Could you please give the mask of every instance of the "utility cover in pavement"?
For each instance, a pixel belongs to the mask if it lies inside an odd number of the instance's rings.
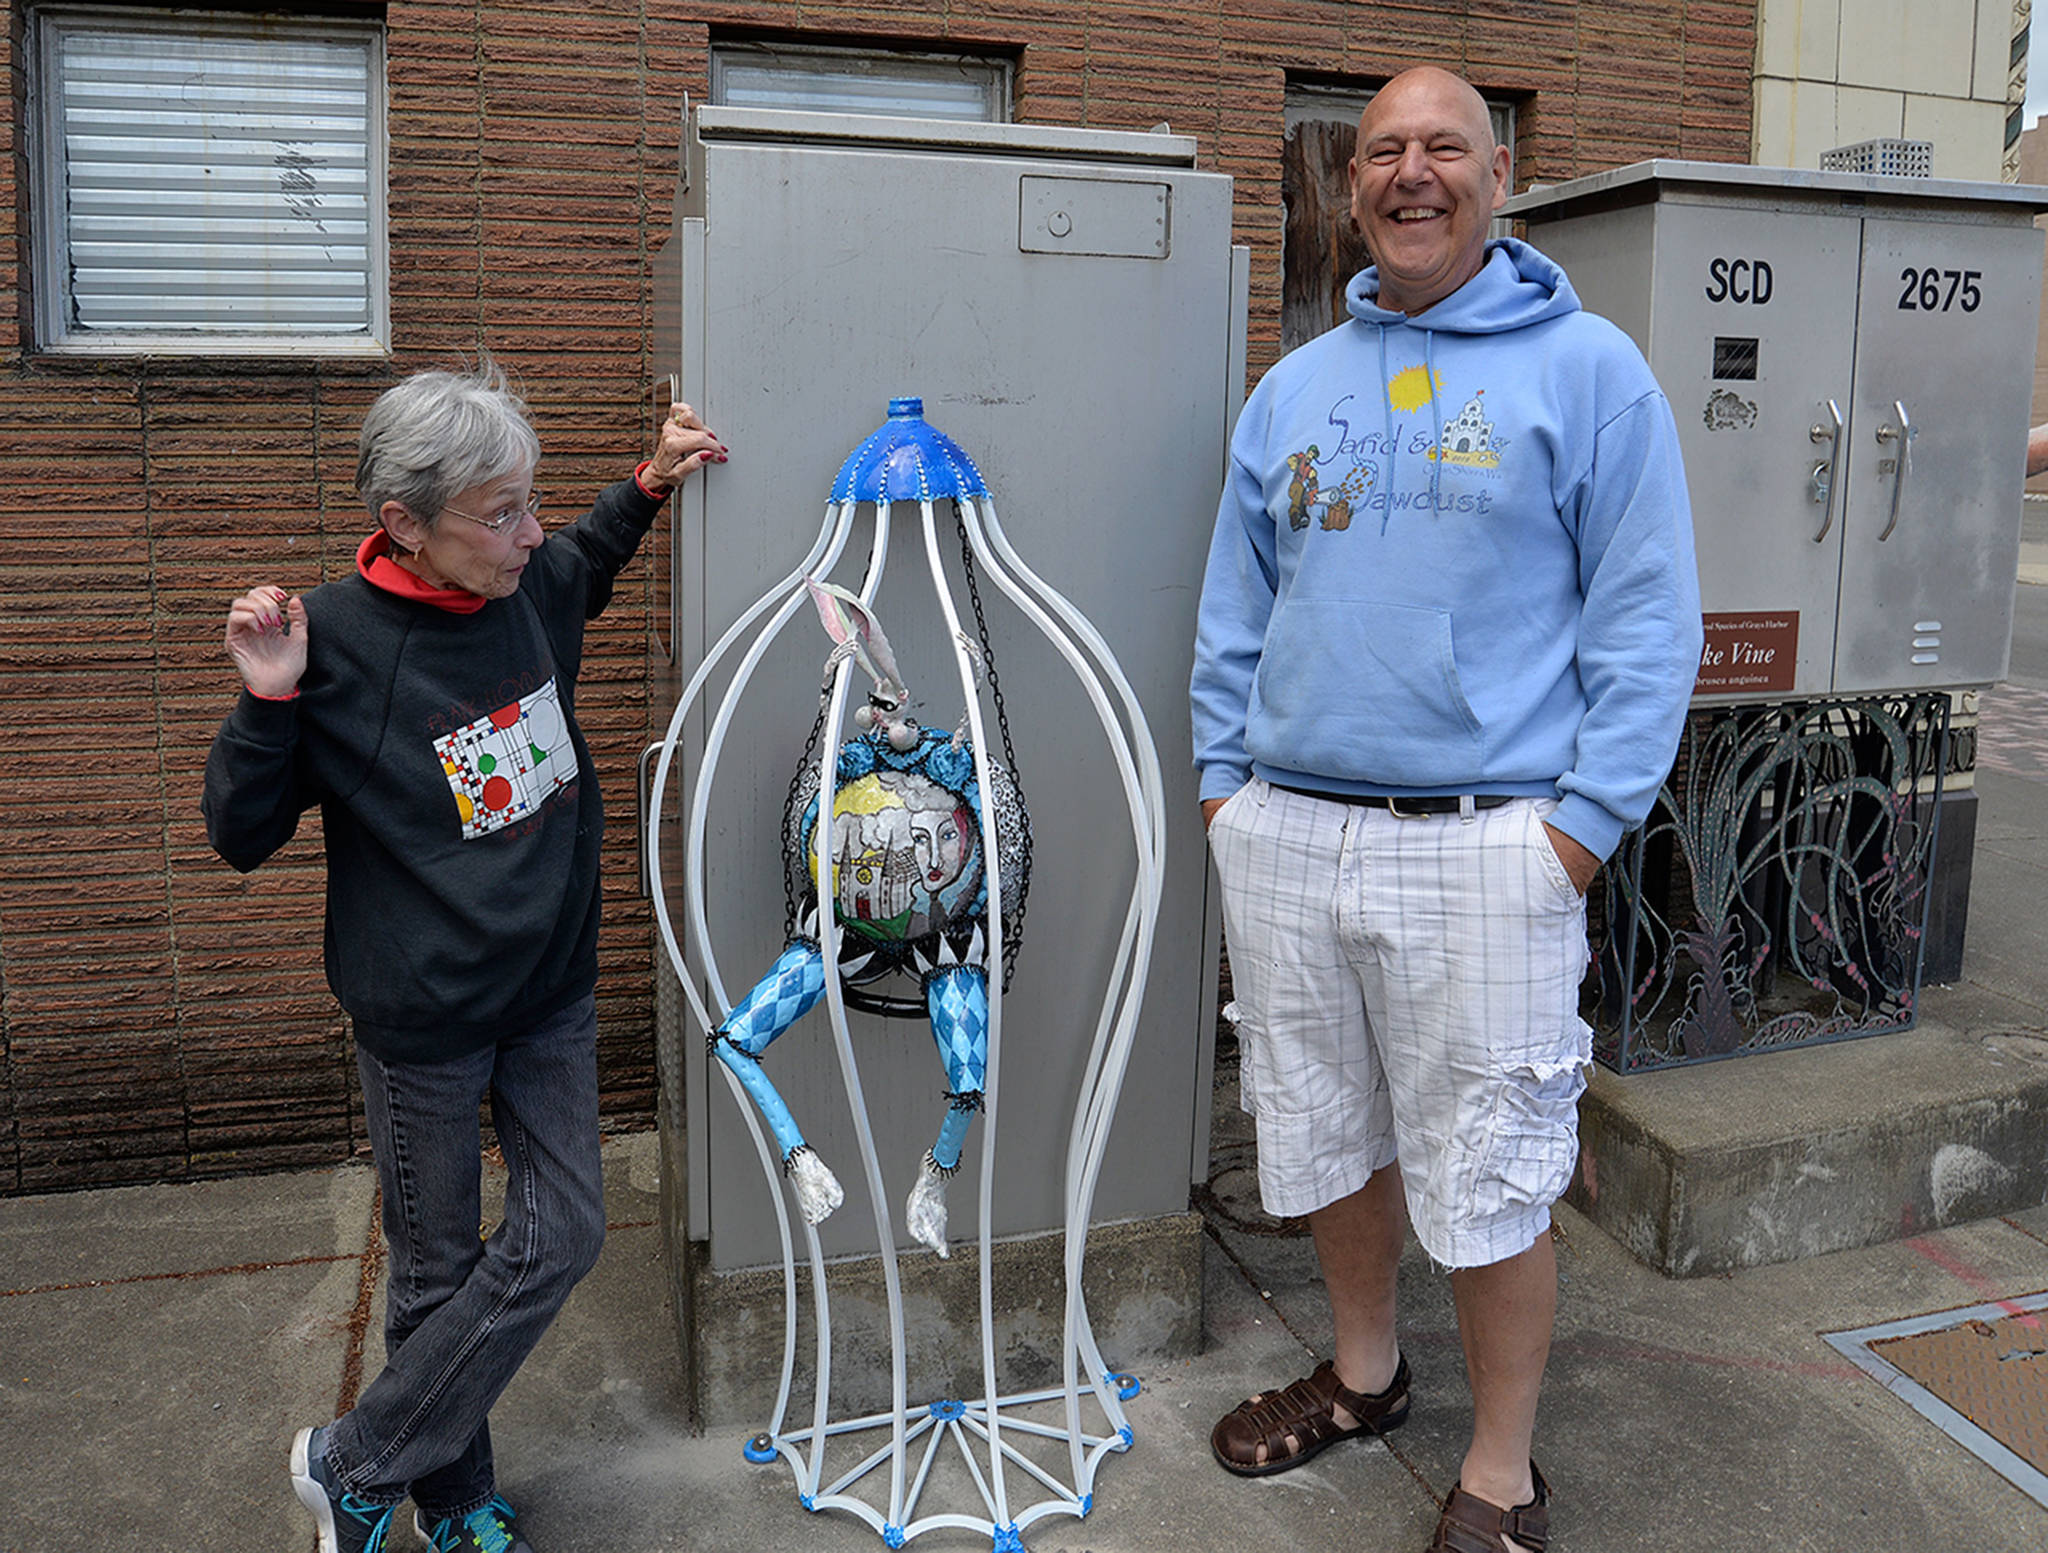
[[[2048,1507],[2048,1314],[2048,1291],[1824,1336],[1827,1342],[2037,1501]]]

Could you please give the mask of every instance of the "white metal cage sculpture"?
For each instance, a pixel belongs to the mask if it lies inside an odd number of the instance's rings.
[[[847,1420],[832,1417],[830,1289],[816,1224],[838,1204],[836,1194],[790,1181],[808,1258],[816,1340],[809,1426],[788,1428],[798,1350],[798,1266],[784,1181],[793,1132],[771,1122],[785,1148],[780,1160],[761,1124],[775,1106],[722,1063],[768,1178],[784,1257],[785,1324],[782,1375],[767,1427],[746,1446],[750,1460],[788,1462],[805,1509],[846,1511],[866,1521],[892,1548],[939,1527],[981,1531],[998,1551],[1022,1548],[1022,1531],[1045,1516],[1089,1514],[1099,1463],[1133,1442],[1123,1405],[1138,1390],[1134,1379],[1109,1372],[1090,1326],[1081,1284],[1091,1207],[1139,1017],[1159,914],[1164,860],[1164,805],[1158,758],[1139,701],[1104,640],[1078,609],[1031,571],[1004,534],[990,493],[971,459],[923,419],[921,399],[892,399],[888,421],[845,459],[811,550],[786,578],[733,621],[689,678],[660,745],[649,809],[658,818],[683,728],[713,675],[747,639],[709,726],[684,819],[682,899],[697,968],[686,957],[662,887],[660,821],[647,827],[647,865],[659,932],[699,1031],[716,1043],[733,1013],[706,910],[706,831],[720,755],[737,709],[763,656],[845,554],[863,506],[875,519],[858,595],[842,594],[852,615],[870,608],[886,568],[894,508],[915,505],[932,592],[952,646],[965,713],[953,747],[971,751],[986,875],[984,935],[974,947],[997,967],[986,979],[986,1059],[982,1078],[978,1232],[982,1395],[909,1403],[903,1301],[896,1238],[849,1029],[839,921],[821,858],[834,859],[835,786],[855,651],[836,650],[828,666],[817,749],[803,767],[817,782],[803,854],[819,889],[813,932],[822,981],[811,996],[825,1007],[872,1208],[891,1337],[891,1409]],[[1022,896],[1004,886],[1006,828],[994,822],[1003,798],[984,733],[982,644],[964,632],[939,549],[940,505],[950,503],[969,577],[983,572],[1072,669],[1106,738],[1130,820],[1133,884],[1075,1103],[1064,1156],[1064,1303],[1061,1387],[1000,1395],[995,1350],[991,1243],[1006,971],[1015,938],[1003,921]],[[964,1463],[980,1504],[929,1509],[920,1503],[948,1443]],[[827,1478],[826,1447],[838,1440],[859,1453]],[[1101,1425],[1084,1427],[1084,1403],[1100,1411]],[[934,1248],[944,1255],[943,1205]]]

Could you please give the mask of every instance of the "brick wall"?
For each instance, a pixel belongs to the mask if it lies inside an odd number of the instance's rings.
[[[390,363],[39,357],[29,340],[22,4],[9,0],[5,56],[12,109],[0,124],[0,711],[9,732],[0,801],[0,1193],[222,1174],[330,1160],[355,1148],[362,1130],[345,1025],[320,972],[321,867],[317,820],[258,873],[238,877],[210,855],[196,807],[207,744],[235,689],[219,642],[226,599],[259,578],[299,588],[345,571],[367,522],[351,491],[355,428],[373,395],[406,372],[490,352],[522,382],[547,450],[543,479],[556,513],[629,468],[645,444],[652,259],[668,231],[682,98],[707,94],[709,39],[741,32],[999,49],[1017,60],[1016,113],[1026,121],[1142,129],[1164,120],[1199,139],[1203,164],[1236,177],[1237,237],[1253,249],[1251,362],[1256,373],[1278,354],[1281,116],[1287,79],[1368,84],[1421,59],[1450,64],[1520,103],[1519,175],[1551,181],[1656,154],[1739,160],[1748,147],[1754,6],[1740,3],[1340,3],[1336,0],[1116,3],[757,0],[390,3],[388,30],[393,357]],[[649,1121],[653,1103],[649,920],[635,889],[632,757],[668,711],[648,704],[650,571],[641,562],[592,631],[578,706],[611,802],[599,1043],[607,1116],[619,1126]]]

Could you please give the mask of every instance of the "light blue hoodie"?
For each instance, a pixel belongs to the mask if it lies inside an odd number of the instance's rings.
[[[1524,242],[1494,241],[1477,276],[1415,317],[1379,308],[1377,271],[1365,270],[1346,289],[1351,320],[1290,354],[1266,374],[1241,413],[1206,571],[1190,696],[1202,798],[1227,797],[1254,774],[1278,784],[1342,793],[1477,793],[1559,797],[1551,823],[1603,858],[1645,815],[1670,767],[1701,653],[1702,627],[1689,509],[1672,413],[1638,351],[1616,327],[1583,311],[1562,270]]]

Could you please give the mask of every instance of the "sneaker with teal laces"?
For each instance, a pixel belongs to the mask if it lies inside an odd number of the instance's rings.
[[[437,1553],[532,1553],[530,1546],[510,1527],[516,1513],[502,1497],[494,1497],[485,1505],[463,1517],[443,1517],[429,1526],[423,1513],[415,1513],[415,1530]]]
[[[387,1553],[387,1540],[395,1506],[374,1504],[333,1483],[324,1460],[325,1428],[299,1429],[292,1448],[291,1470],[294,1489],[301,1503],[314,1515],[318,1531],[319,1553]]]

